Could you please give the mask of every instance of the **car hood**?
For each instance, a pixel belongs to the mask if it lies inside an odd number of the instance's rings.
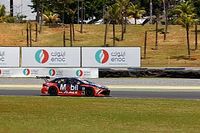
[[[109,89],[107,87],[102,85],[96,84],[88,84],[96,87],[97,87],[101,89]]]

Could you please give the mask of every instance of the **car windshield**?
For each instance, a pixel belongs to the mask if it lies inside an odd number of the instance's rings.
[[[85,84],[95,84],[90,81],[84,79],[78,78],[78,80],[79,80]]]

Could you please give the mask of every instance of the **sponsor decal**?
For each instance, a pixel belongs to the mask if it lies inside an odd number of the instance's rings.
[[[66,54],[65,51],[55,51],[51,52],[51,60],[50,58],[51,62],[52,63],[65,63],[66,61],[66,57],[65,59]]]
[[[27,76],[30,75],[30,69],[24,69],[23,72],[23,74]]]
[[[81,77],[85,74],[84,73],[83,70],[77,70],[76,72],[76,76]]]
[[[54,69],[50,69],[49,72],[50,77],[51,76],[55,76],[56,74],[56,70]]]
[[[109,55],[107,51],[103,49],[99,50],[98,50],[95,55],[95,58],[97,62],[103,64],[107,62],[109,58]]]
[[[115,63],[118,64],[122,63],[123,66],[123,63],[126,63],[126,52],[124,51],[112,51],[111,54],[111,58],[110,59],[111,63]]]
[[[37,51],[35,55],[35,58],[37,62],[43,64],[47,62],[49,58],[49,55],[47,51],[43,49],[41,49]]]
[[[0,68],[0,76],[2,74],[2,70]]]
[[[99,50],[98,50],[95,55],[95,58],[97,62],[103,64],[108,62],[111,65],[123,65],[127,64],[126,57],[126,52],[121,50],[117,50],[107,51],[103,49]]]

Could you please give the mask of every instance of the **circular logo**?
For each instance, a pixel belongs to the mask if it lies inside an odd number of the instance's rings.
[[[30,69],[24,69],[23,72],[23,74],[27,76],[30,75]]]
[[[84,72],[81,70],[77,70],[76,73],[76,75],[80,77],[83,76]]]
[[[109,58],[109,55],[107,51],[103,49],[99,50],[98,50],[95,55],[96,61],[99,63],[103,64],[107,62]]]
[[[37,62],[43,64],[47,62],[49,58],[49,55],[47,51],[43,49],[41,49],[37,51],[35,55],[35,58]]]
[[[50,69],[49,72],[50,77],[51,76],[55,76],[56,72],[56,70],[54,69]]]

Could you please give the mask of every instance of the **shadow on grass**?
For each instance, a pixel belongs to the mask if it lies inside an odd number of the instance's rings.
[[[182,56],[184,55],[180,56],[171,56],[170,59],[176,59],[177,61],[180,60],[189,60],[190,61],[197,60],[197,58],[193,57],[188,58],[190,57],[186,56]]]
[[[200,32],[200,30],[197,30],[198,35]],[[191,32],[195,32],[195,30],[191,30]]]

